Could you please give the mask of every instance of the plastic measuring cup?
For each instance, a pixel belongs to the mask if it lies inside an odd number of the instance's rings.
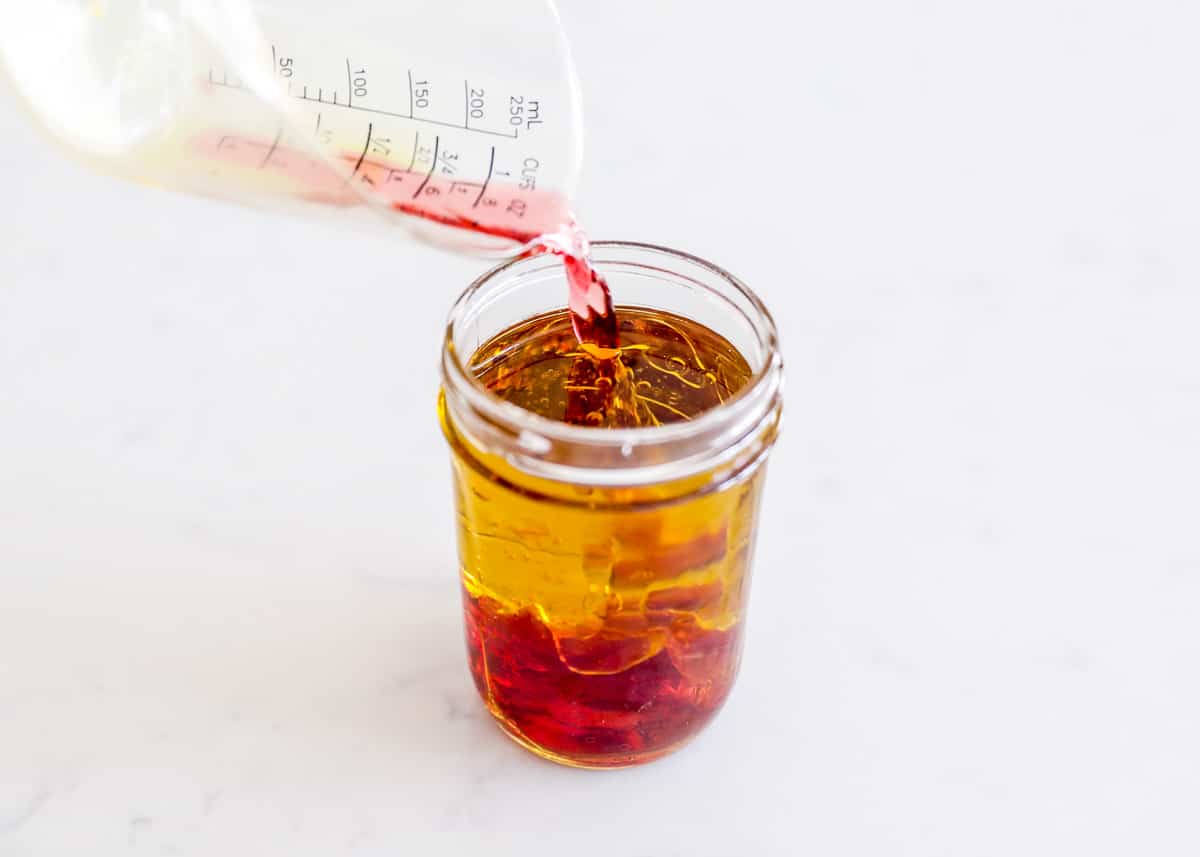
[[[0,68],[35,120],[75,154],[100,171],[142,183],[246,203],[307,210],[374,210],[423,237],[464,250],[509,249],[570,221],[568,200],[581,162],[581,129],[575,72],[554,6],[549,0],[109,0],[0,0]]]

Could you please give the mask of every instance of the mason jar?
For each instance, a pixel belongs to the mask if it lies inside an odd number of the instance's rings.
[[[781,422],[782,365],[775,326],[764,305],[742,282],[713,264],[675,250],[633,243],[593,242],[593,261],[623,308],[664,311],[691,320],[722,336],[743,356],[751,375],[735,394],[688,420],[634,428],[598,428],[558,422],[502,400],[479,381],[469,362],[479,345],[534,316],[563,307],[567,285],[560,260],[544,254],[502,264],[473,283],[454,305],[445,333],[439,415],[451,450],[469,667],[482,700],[504,731],[524,747],[555,762],[582,767],[611,768],[647,762],[681,747],[713,719],[729,695],[739,667],[759,507],[768,459]]]

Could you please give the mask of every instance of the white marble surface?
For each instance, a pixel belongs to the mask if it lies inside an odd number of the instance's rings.
[[[121,185],[61,161],[3,105],[0,113],[0,727],[0,855],[614,855],[1195,855],[1200,848],[1200,626],[1200,189],[1196,4],[1150,0],[783,3],[567,2],[588,101],[589,154],[579,208],[596,235],[663,242],[707,256],[743,275],[774,307],[786,340],[790,421],[775,457],[762,528],[745,666],[734,698],[712,729],[682,754],[643,769],[595,775],[542,764],[500,737],[472,696],[460,636],[447,466],[433,411],[438,330],[452,297],[482,266],[429,250]]]

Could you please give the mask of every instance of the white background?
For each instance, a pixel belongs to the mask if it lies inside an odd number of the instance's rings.
[[[521,854],[650,855],[1193,855],[1200,849],[1200,626],[1200,168],[1198,17],[1191,0],[849,0],[827,3],[568,2],[564,8],[586,94],[588,151],[578,209],[595,236],[653,241],[695,252],[737,272],[768,301],[782,327],[788,371],[788,426],[775,454],[761,531],[745,665],[734,697],[713,727],[683,753],[640,770],[590,774],[542,764],[502,738],[473,696],[461,647],[447,458],[434,419],[438,341],[445,310],[483,263],[363,235],[118,184],[62,160],[4,104],[0,112],[0,650],[0,854],[359,855]]]

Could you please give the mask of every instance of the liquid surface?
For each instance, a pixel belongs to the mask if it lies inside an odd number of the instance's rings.
[[[445,425],[455,449],[456,492],[469,663],[478,691],[506,732],[534,752],[563,763],[592,767],[615,767],[649,761],[685,743],[713,717],[730,691],[740,659],[742,620],[762,473],[660,503],[651,490],[629,489],[621,503],[600,506],[554,499],[501,479]],[[471,362],[478,377],[498,396],[552,419],[567,420],[575,410],[606,402],[602,425],[652,425],[688,419],[718,404],[746,384],[752,372],[740,354],[718,334],[678,316],[629,307],[619,307],[620,353],[611,360],[595,360],[577,344],[566,309],[513,326],[480,348]],[[622,376],[621,387],[605,400],[580,382],[607,362]]]
[[[566,310],[539,315],[507,330],[480,347],[471,359],[471,369],[492,393],[509,402],[553,420],[600,427],[654,426],[687,420],[722,403],[746,384],[753,373],[743,356],[726,340],[707,328],[678,315],[635,307],[619,307],[614,314],[619,342],[611,359],[594,359],[595,350],[578,342]]]

